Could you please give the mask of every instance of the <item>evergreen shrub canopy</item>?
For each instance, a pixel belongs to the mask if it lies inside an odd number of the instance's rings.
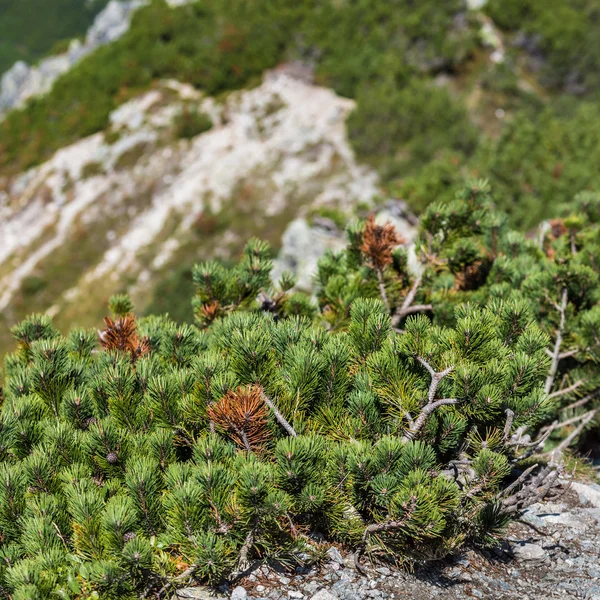
[[[214,583],[239,578],[256,559],[317,561],[327,543],[340,543],[353,550],[359,570],[366,558],[417,560],[441,557],[467,544],[493,545],[509,517],[550,491],[556,478],[559,452],[593,422],[596,382],[593,366],[598,355],[598,197],[588,194],[577,198],[577,214],[553,223],[539,243],[507,230],[503,216],[495,212],[486,185],[474,182],[451,204],[430,207],[423,219],[415,250],[420,269],[408,269],[410,257],[395,229],[372,220],[350,227],[348,249],[320,261],[315,300],[293,291],[294,279],[286,274],[275,286],[270,283],[269,247],[251,240],[239,264],[230,270],[215,262],[195,267],[197,327],[176,324],[165,315],[136,319],[128,296],[114,296],[102,331],[75,330],[62,337],[46,316],[34,315],[12,329],[18,349],[7,357],[0,420],[0,593],[17,600],[40,598],[162,598],[191,579]],[[541,454],[546,439],[554,441],[549,453]]]

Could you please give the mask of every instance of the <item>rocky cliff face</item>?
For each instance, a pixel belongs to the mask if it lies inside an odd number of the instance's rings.
[[[358,202],[370,203],[378,191],[375,173],[356,164],[346,136],[345,121],[354,104],[330,91],[296,79],[284,69],[268,74],[259,88],[233,93],[220,103],[176,82],[165,82],[112,112],[110,128],[58,151],[51,160],[5,183],[0,195],[0,306],[3,317],[2,330],[27,312],[48,311],[56,316],[57,324],[95,325],[108,295],[128,288],[141,311],[151,301],[156,283],[183,265],[213,257],[225,259],[235,256],[249,237],[256,234],[278,246],[287,223],[313,207],[324,206],[349,212]],[[211,116],[213,129],[189,139],[178,139],[177,116],[197,109]]]

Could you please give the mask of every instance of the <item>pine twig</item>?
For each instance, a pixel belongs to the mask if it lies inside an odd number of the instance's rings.
[[[559,311],[560,317],[559,326],[557,330],[555,343],[553,352],[552,353],[552,360],[550,370],[545,383],[545,393],[550,394],[556,375],[560,358],[560,351],[563,339],[563,335],[565,324],[565,313],[567,305],[568,296],[567,295],[567,289],[563,287],[561,298],[561,305],[554,304],[555,308]]]
[[[157,598],[162,598],[164,594],[168,591],[169,587],[174,587],[178,584],[193,576],[197,569],[198,569],[199,565],[193,564],[187,569],[179,575],[167,582],[161,589],[157,594]]]
[[[555,421],[550,425],[548,425],[542,428],[541,431],[543,433],[547,432],[548,430],[553,431],[579,422],[587,417],[588,413],[583,413],[585,414],[578,415],[567,420],[562,422]]]
[[[509,438],[515,414],[511,409],[507,408],[505,411],[506,416],[506,420],[504,429],[503,434],[503,442],[507,442]]]
[[[565,395],[575,390],[587,382],[581,379],[568,387],[554,392],[548,395],[548,399],[549,399]]]
[[[365,529],[361,543],[354,556],[354,564],[356,568],[362,575],[366,575],[366,572],[360,561],[366,549],[370,537],[375,534],[401,528],[408,522],[416,508],[417,500],[417,496],[412,496],[410,504],[407,508],[404,516],[401,520],[395,521],[389,521],[382,523],[374,523],[370,525]]]
[[[590,411],[584,415],[584,417],[580,423],[567,438],[566,438],[555,448],[549,452],[550,457],[554,459],[560,455],[583,430],[587,425],[594,417],[597,411],[597,409]]]
[[[378,285],[381,298],[386,308],[388,315],[390,312],[390,306],[389,302],[385,288],[382,271],[379,267],[375,269],[377,275]]]
[[[566,406],[564,410],[567,410],[577,408],[583,406],[596,397],[600,393],[600,389],[597,389],[592,392],[584,397]]]
[[[555,485],[558,478],[559,472],[555,465],[551,464],[545,467],[518,491],[502,500],[502,507],[504,512],[508,514],[513,514],[519,512],[525,508],[543,499]],[[535,467],[530,467],[498,497],[500,499],[520,485],[524,483],[527,478]]]
[[[236,570],[231,573],[229,580],[233,582],[239,579],[250,568],[250,564],[248,558],[249,553],[254,543],[257,524],[256,522],[249,532],[240,550],[237,566]]]
[[[524,482],[531,472],[535,470],[539,465],[537,463],[527,468],[515,481],[499,493],[496,497],[496,499],[500,499],[506,497],[515,489]]]
[[[413,305],[414,300],[421,283],[423,275],[419,272],[413,283],[402,304],[395,312],[392,318],[392,324],[395,328],[401,320],[401,319],[410,314],[417,312],[433,311],[433,306],[430,304],[425,304]]]
[[[438,408],[444,405],[450,405],[457,404],[459,400],[450,398],[446,399],[435,400],[435,395],[440,382],[444,378],[453,370],[454,366],[451,366],[440,372],[436,372],[426,360],[417,355],[417,359],[427,370],[431,376],[431,381],[428,393],[428,402],[422,410],[418,417],[414,421],[414,426],[404,434],[403,439],[406,442],[413,440],[419,431],[422,429],[430,415]]]
[[[395,314],[393,318],[392,324],[399,322],[403,318],[411,314],[419,312],[425,312],[433,310],[433,304],[419,304],[410,306],[404,309],[398,309]]]
[[[297,437],[297,434],[294,429],[282,414],[270,398],[263,391],[262,395],[264,401],[273,413],[276,419],[280,424],[287,432],[291,437]]]

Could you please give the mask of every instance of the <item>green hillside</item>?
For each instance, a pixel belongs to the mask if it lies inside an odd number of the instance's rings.
[[[49,52],[59,43],[84,34],[98,12],[107,4],[108,0],[0,0],[0,74],[10,68],[15,61],[20,60],[34,62]]]
[[[105,127],[109,113],[124,100],[162,78],[177,78],[215,95],[252,84],[266,70],[285,60],[301,60],[315,65],[316,82],[358,100],[358,107],[349,122],[349,134],[360,159],[377,167],[390,194],[404,196],[418,213],[433,199],[449,199],[466,176],[489,176],[513,222],[525,230],[555,212],[554,207],[568,200],[575,192],[599,186],[598,149],[591,134],[600,121],[600,110],[596,95],[598,66],[596,26],[600,13],[599,0],[552,0],[552,11],[540,0],[507,3],[489,2],[484,12],[469,11],[461,0],[420,2],[364,0],[352,3],[311,1],[294,4],[281,0],[197,2],[171,10],[163,0],[157,0],[136,14],[129,32],[120,40],[95,52],[57,82],[51,94],[8,116],[0,127],[0,173],[11,173],[40,163],[61,147]],[[494,49],[485,38],[482,27],[491,23],[503,51],[503,62],[492,60]],[[89,17],[98,5],[83,12]],[[50,37],[49,26],[42,37]]]

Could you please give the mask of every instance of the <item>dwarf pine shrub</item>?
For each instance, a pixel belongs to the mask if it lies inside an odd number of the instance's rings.
[[[510,516],[549,491],[556,471],[526,462],[533,448],[520,435],[546,421],[553,405],[544,386],[554,361],[547,351],[553,343],[545,324],[538,325],[529,304],[521,298],[455,303],[451,319],[445,303],[440,319],[433,308],[414,303],[437,298],[441,273],[410,276],[405,252],[394,247],[402,241],[389,225],[379,226],[372,220],[351,230],[348,251],[322,260],[316,301],[293,291],[293,278],[287,274],[271,286],[269,250],[264,243],[250,241],[239,264],[230,269],[213,262],[195,268],[197,326],[178,325],[164,315],[136,319],[128,296],[114,296],[102,331],[75,330],[63,337],[46,316],[34,315],[12,329],[18,349],[7,357],[0,420],[0,593],[15,600],[38,598],[108,598],[167,597],[190,580],[214,582],[239,578],[255,560],[312,561],[322,553],[322,539],[352,548],[359,570],[368,558],[410,561],[441,557],[467,544],[492,545]],[[483,209],[473,212],[473,193],[457,201],[463,218],[483,217],[479,230],[446,218],[445,224],[471,231],[473,247],[479,247],[497,221]],[[465,251],[449,274],[463,283],[474,254]]]
[[[347,328],[353,303],[360,297],[381,298],[389,307],[393,325],[402,329],[409,315],[425,314],[437,325],[457,327],[457,307],[467,302],[486,309],[501,300],[518,330],[532,317],[547,337],[546,354],[550,360],[544,381],[544,392],[552,407],[539,431],[530,430],[529,435],[543,434],[537,438],[542,446],[547,436],[559,450],[563,450],[598,422],[600,387],[598,368],[600,356],[600,265],[597,258],[600,252],[600,195],[589,192],[582,192],[563,208],[563,217],[546,222],[535,235],[526,236],[509,228],[505,214],[496,209],[486,181],[475,181],[468,185],[452,202],[432,204],[423,214],[412,258],[405,246],[399,246],[387,254],[385,265],[374,263],[371,254],[377,250],[377,241],[387,237],[385,225],[359,223],[349,228],[350,243],[345,252],[326,255],[319,264],[317,295],[321,313],[334,330]],[[417,263],[417,267],[408,268],[411,260]]]

